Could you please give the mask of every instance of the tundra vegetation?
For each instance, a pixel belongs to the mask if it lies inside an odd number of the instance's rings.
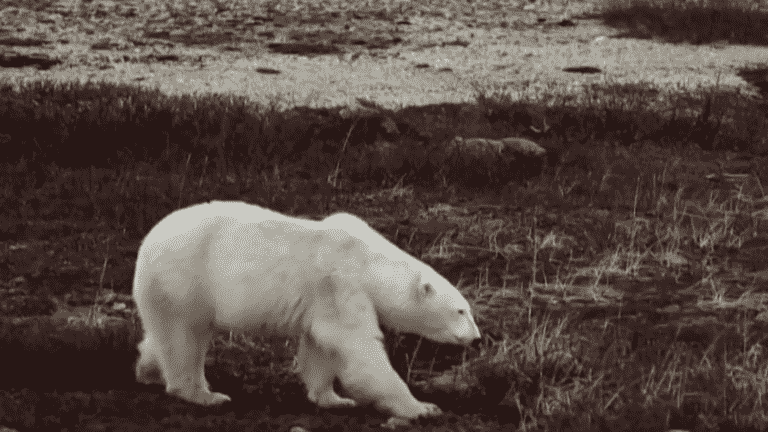
[[[292,370],[295,341],[219,331],[207,356],[206,375],[213,389],[232,395],[233,402],[212,409],[194,406],[164,395],[162,388],[135,384],[133,367],[142,333],[129,292],[139,241],[158,220],[175,209],[212,199],[241,199],[288,214],[320,218],[339,210],[357,214],[402,249],[427,262],[457,286],[473,304],[484,344],[466,349],[432,343],[409,334],[386,333],[391,362],[420,400],[437,403],[447,414],[404,426],[403,430],[478,431],[514,430],[765,430],[768,310],[762,288],[768,278],[767,248],[768,108],[761,92],[743,92],[724,85],[663,87],[651,81],[585,83],[568,94],[528,82],[513,90],[477,82],[474,101],[394,108],[361,98],[357,108],[282,107],[280,100],[260,105],[244,97],[210,94],[173,95],[137,85],[96,82],[66,83],[43,79],[3,79],[0,92],[0,425],[17,430],[284,430],[373,430],[383,418],[372,409],[316,410]],[[763,2],[670,0],[588,3],[573,1],[568,6],[625,31],[624,38],[650,38],[665,43],[767,45]],[[88,23],[90,34],[141,16],[142,9],[122,9],[107,1],[0,0],[4,17],[58,24],[56,16]],[[169,1],[168,15],[178,22],[237,17],[232,11],[254,6],[245,1],[221,0],[208,3]],[[393,20],[432,4],[411,0],[377,9],[376,20]],[[768,88],[765,65],[744,65],[738,74],[761,91]],[[493,13],[499,5],[481,1],[460,4],[465,17]],[[508,152],[509,137],[529,138],[547,151]],[[1,36],[5,47],[35,47],[35,39]],[[278,50],[331,49],[332,44],[281,44]],[[35,58],[3,54],[3,67],[30,63]],[[183,45],[199,34],[161,33]],[[270,22],[284,20],[274,13],[276,1],[265,5]],[[362,1],[346,5],[359,13],[373,7]]]

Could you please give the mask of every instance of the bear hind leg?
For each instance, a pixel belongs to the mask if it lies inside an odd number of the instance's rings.
[[[334,366],[329,359],[324,358],[322,349],[314,345],[310,337],[303,335],[299,343],[297,356],[298,366],[298,371],[307,388],[307,395],[308,399],[319,407],[328,409],[337,408],[351,408],[358,405],[354,400],[338,395],[333,388],[333,383],[336,376]]]
[[[138,349],[140,354],[136,366],[136,378],[139,383],[146,384],[165,384],[158,360],[156,346],[151,337],[145,336],[144,340],[139,344]]]
[[[210,385],[207,380],[205,376],[205,361],[211,342],[213,335],[213,331],[206,333],[204,337],[198,346],[199,350],[199,355],[202,359],[202,361],[198,362],[198,373],[199,377],[202,387],[205,391],[210,391]]]
[[[171,331],[166,340],[158,341],[160,348],[158,358],[166,383],[166,393],[200,405],[216,405],[232,400],[228,395],[210,391],[208,383],[204,375],[205,357],[212,334],[212,329],[198,330],[191,328],[183,323],[177,323],[172,326]]]

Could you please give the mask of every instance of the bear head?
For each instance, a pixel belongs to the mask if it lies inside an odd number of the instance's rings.
[[[447,280],[425,263],[410,255],[382,236],[361,219],[348,213],[337,213],[322,220],[330,236],[339,242],[337,269],[350,287],[360,286],[372,302],[380,323],[393,330],[417,334],[437,342],[467,345],[480,337],[480,333],[471,313],[470,305],[460,292]]]
[[[417,334],[436,342],[468,345],[480,337],[480,333],[472,315],[469,303],[453,285],[429,266],[414,258],[402,261],[373,260],[373,265],[367,269],[363,282],[376,310],[381,323],[393,330]]]
[[[416,325],[412,331],[434,341],[439,342],[468,345],[480,337],[480,332],[474,320],[469,303],[457,289],[447,280],[428,266],[422,265],[421,271],[415,276],[410,289],[415,300],[415,315],[419,318]]]

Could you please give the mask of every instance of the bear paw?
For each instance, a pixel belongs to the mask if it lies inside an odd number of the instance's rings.
[[[410,425],[411,421],[419,417],[433,417],[442,414],[443,412],[437,405],[427,402],[417,402],[417,405],[414,410],[408,410],[410,414],[416,412],[420,414],[411,417],[410,415],[401,417],[394,416],[389,418],[386,423],[382,423],[380,427],[387,429],[394,429],[400,426],[405,426]]]
[[[219,405],[226,402],[230,402],[231,398],[227,395],[222,393],[215,392],[211,392],[206,396],[206,400],[210,402],[206,403],[209,405]]]
[[[136,376],[139,383],[147,385],[158,384],[165,384],[161,373],[159,369],[154,367],[140,367],[137,371]]]
[[[142,384],[164,384],[164,380],[159,366],[156,357],[150,354],[142,354],[136,364],[136,368],[135,369],[137,381]],[[145,349],[140,346],[140,349]]]
[[[221,393],[206,391],[198,391],[193,395],[184,394],[184,392],[180,390],[174,391],[172,390],[167,392],[172,395],[196,404],[206,406],[212,406],[219,405],[223,403],[231,401],[231,399],[228,395]]]
[[[394,417],[404,419],[415,419],[419,417],[427,417],[436,416],[442,414],[441,409],[436,405],[432,403],[413,400],[413,402],[408,401],[408,402],[399,403],[389,407],[389,411]]]
[[[393,429],[400,426],[404,426],[410,424],[410,421],[419,417],[432,417],[442,414],[442,410],[437,405],[430,403],[417,401],[414,405],[398,412],[398,415],[389,418],[387,422],[380,425],[382,428]]]
[[[442,414],[442,410],[436,405],[432,403],[424,402],[418,402],[418,411],[417,409],[418,414],[414,417],[427,417],[436,416]]]
[[[345,408],[352,408],[357,406],[357,404],[354,400],[347,398],[342,397],[333,391],[326,391],[320,395],[317,399],[316,403],[319,407],[328,409]]]
[[[380,427],[387,429],[393,430],[398,427],[410,425],[410,420],[397,417],[390,417],[387,422],[380,424]]]
[[[214,392],[205,392],[207,393],[200,392],[197,399],[196,403],[208,406],[219,405],[223,403],[231,401],[231,398],[227,395],[222,393]]]

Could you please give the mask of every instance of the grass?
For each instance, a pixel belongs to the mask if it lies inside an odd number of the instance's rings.
[[[702,44],[724,42],[735,44],[755,45],[762,46],[768,43],[766,36],[761,30],[768,22],[768,14],[762,1],[739,0],[735,1],[717,0],[667,0],[657,1],[635,0],[622,0],[618,1],[606,1],[600,15],[607,24],[627,29],[626,37],[641,38],[657,38],[666,42]]]
[[[768,218],[765,109],[762,101],[715,86],[671,91],[648,83],[585,85],[578,98],[546,93],[532,99],[477,85],[475,103],[388,109],[367,101],[365,111],[350,116],[335,108],[279,110],[276,105],[257,107],[243,99],[215,96],[170,97],[155,91],[96,83],[61,86],[43,82],[1,87],[0,128],[6,150],[0,157],[0,306],[7,317],[50,315],[61,301],[69,306],[63,329],[52,319],[3,318],[1,331],[2,369],[13,371],[0,391],[0,424],[19,428],[58,429],[137,415],[189,427],[202,425],[213,416],[134,385],[131,365],[141,331],[128,296],[138,241],[163,216],[176,208],[211,199],[241,199],[292,214],[320,217],[341,209],[357,213],[399,246],[437,268],[471,299],[485,340],[480,350],[456,350],[408,335],[388,334],[387,345],[394,366],[421,399],[438,401],[449,414],[441,419],[421,420],[418,427],[428,430],[501,430],[512,425],[524,430],[751,430],[766,430],[765,279]],[[215,389],[230,393],[236,401],[215,420],[234,431],[300,419],[312,427],[368,428],[368,418],[359,413],[313,413],[291,369],[293,342],[250,334],[221,333],[214,343],[206,373]],[[608,24],[625,26],[631,34],[678,42],[763,44],[761,11],[743,2],[611,2],[600,12]],[[495,139],[525,135],[547,149],[547,158],[532,172],[513,159],[500,159],[468,176],[464,165],[451,165],[447,145],[457,136]]]
[[[215,144],[206,156],[169,141],[156,151],[145,141],[146,153],[157,152],[156,160],[126,161],[109,168],[65,168],[44,162],[47,153],[7,165],[4,198],[7,221],[30,221],[6,226],[5,279],[15,278],[28,293],[65,293],[72,285],[52,283],[76,261],[87,271],[75,282],[96,288],[96,298],[105,285],[126,293],[130,285],[132,256],[143,233],[166,212],[199,200],[228,195],[297,214],[319,215],[342,208],[361,214],[401,247],[429,262],[456,283],[474,303],[487,342],[454,373],[448,398],[441,404],[460,414],[480,409],[465,401],[496,393],[490,390],[501,381],[513,390],[500,396],[523,429],[556,428],[576,424],[588,430],[603,422],[616,429],[639,411],[655,425],[686,427],[698,421],[764,426],[764,419],[755,402],[762,400],[762,344],[758,279],[745,269],[751,248],[763,248],[765,172],[756,160],[739,184],[707,180],[707,173],[728,168],[729,160],[707,165],[704,151],[692,142],[620,144],[608,131],[644,130],[652,135],[669,129],[669,121],[659,114],[653,123],[658,130],[631,123],[645,116],[623,114],[632,108],[615,102],[644,92],[615,85],[600,107],[544,109],[549,129],[539,142],[552,144],[568,133],[560,124],[578,121],[591,125],[595,139],[567,149],[538,175],[483,194],[466,195],[462,178],[414,170],[398,177],[383,160],[384,180],[359,188],[348,176],[360,159],[348,164],[351,150],[365,145],[366,131],[355,131],[358,124],[374,127],[370,120],[353,121],[340,129],[330,115],[334,138],[317,139],[331,128],[314,131],[309,143],[298,143],[306,153],[275,157],[273,167],[253,168],[253,160],[228,156],[226,151],[237,152],[236,127],[208,133],[199,112],[187,113],[209,138],[192,138]],[[211,354],[235,376],[246,381],[265,360],[275,372],[283,369],[291,351],[279,348],[280,342],[245,343],[232,335]],[[447,368],[457,357],[441,358],[427,342],[407,341],[403,344],[391,342],[393,358],[404,376],[420,378]],[[712,148],[740,142],[760,150],[760,135],[731,139],[738,118],[697,123],[696,108],[690,120],[675,119],[675,124],[708,129],[716,122],[718,129]],[[720,114],[746,108],[748,102],[712,92],[689,96]],[[485,113],[531,111],[501,94],[479,94],[478,104]],[[303,178],[298,173],[316,145],[331,146],[330,165]],[[229,118],[230,123],[280,124],[283,113],[265,110],[260,117]],[[267,139],[251,141],[271,148],[279,127],[260,129]],[[92,103],[88,107],[117,119],[123,114]],[[392,144],[407,152],[415,144],[403,139]],[[52,100],[73,90],[51,88]],[[603,130],[593,126],[600,111],[605,118]],[[396,123],[407,120],[394,111],[385,113]],[[200,100],[201,112],[221,106]],[[164,100],[151,92],[146,98],[161,106]],[[434,122],[463,127],[447,117]],[[143,104],[140,91],[131,99]],[[56,103],[45,111],[55,116]],[[94,125],[101,121],[83,113]],[[427,386],[422,394],[436,396]]]

